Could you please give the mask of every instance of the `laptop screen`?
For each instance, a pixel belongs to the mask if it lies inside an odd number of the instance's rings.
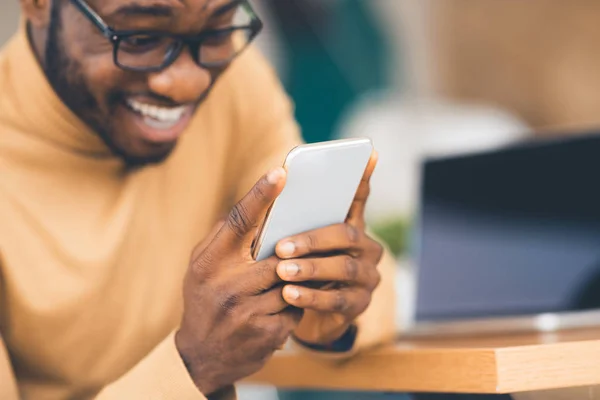
[[[600,308],[600,136],[592,136],[532,143],[485,153],[439,159],[429,159],[424,162],[422,175],[416,315],[417,320],[437,320],[461,318],[518,315],[592,308]]]

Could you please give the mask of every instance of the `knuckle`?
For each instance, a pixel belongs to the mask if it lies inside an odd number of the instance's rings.
[[[287,307],[286,306],[285,300],[283,298],[283,286],[279,286],[281,287],[276,287],[273,291],[274,300],[274,304],[278,304],[279,305],[283,308]]]
[[[361,291],[362,295],[359,298],[359,302],[354,313],[354,314],[359,315],[363,313],[368,307],[371,302],[372,296],[370,292],[366,291]]]
[[[276,348],[279,343],[279,339],[282,333],[282,323],[280,318],[275,318],[275,321],[268,324],[264,327],[265,341],[269,349],[270,348]]]
[[[285,343],[289,337],[292,333],[296,325],[294,319],[292,315],[280,314],[280,327],[277,338],[277,342],[276,344],[277,348],[281,348]]]
[[[259,280],[258,287],[256,287],[254,291],[258,293],[263,293],[270,289],[276,284],[278,277],[276,270],[277,268],[277,262],[270,260],[261,263],[256,267],[255,272]]]
[[[373,260],[374,264],[377,266],[383,257],[385,250],[381,243],[380,243],[365,233],[363,233],[366,240],[366,244],[361,252],[361,254],[368,258],[369,260]]]
[[[319,302],[319,300],[316,291],[311,291],[309,295],[307,300],[310,306],[317,306]]]
[[[257,328],[257,320],[258,314],[253,310],[252,310],[245,312],[242,318],[243,324],[253,330]]]
[[[226,314],[230,314],[237,308],[240,303],[240,296],[236,294],[223,291],[217,291],[218,295],[218,305],[221,311]]]
[[[384,253],[384,249],[382,245],[378,242],[374,240],[371,239],[374,245],[374,250],[373,250],[375,257],[376,265],[377,263],[378,265],[382,258]]]
[[[333,300],[333,304],[332,307],[334,311],[339,313],[343,313],[347,310],[348,306],[348,302],[346,298],[342,292],[338,291],[334,296]]]
[[[255,185],[251,191],[252,196],[257,200],[261,202],[267,202],[268,198],[267,194],[265,190],[266,178],[265,178],[258,182],[259,183]]]
[[[247,209],[245,207],[242,203],[239,203],[234,206],[229,215],[226,222],[229,228],[235,235],[239,237],[243,237],[248,229],[250,224],[250,221]]]
[[[348,256],[344,256],[344,279],[348,281],[356,281],[358,277],[359,271],[359,267],[358,262],[355,258]]]
[[[380,272],[375,268],[373,268],[368,270],[367,275],[367,279],[364,285],[364,286],[368,291],[372,291],[376,289],[380,284],[382,279]]]
[[[271,318],[273,319],[260,327],[261,334],[261,338],[259,346],[261,354],[269,356],[284,345],[291,332],[287,327],[281,315],[280,316]]]
[[[356,243],[359,241],[360,237],[360,233],[358,229],[354,226],[350,224],[345,224],[345,234],[347,238],[349,243]]]
[[[210,275],[211,268],[209,267],[214,264],[214,260],[210,252],[205,251],[198,255],[194,260],[191,265],[191,271],[195,277],[203,279],[207,279]]]
[[[303,263],[305,264],[300,267],[305,271],[306,278],[312,278],[316,276],[318,268],[317,269],[316,261],[314,260],[309,260]]]
[[[306,246],[309,251],[314,249],[317,248],[318,244],[318,240],[315,234],[313,233],[308,233],[305,237],[305,242]]]
[[[255,271],[256,275],[257,275],[262,278],[262,277],[266,277],[274,274],[276,270],[277,266],[277,260],[268,259],[256,264]]]
[[[262,324],[262,318],[253,317],[249,317],[252,319],[249,322],[249,331],[251,332],[251,336],[253,339],[257,339],[257,343],[261,343],[263,338],[265,334],[266,329],[263,322]]]

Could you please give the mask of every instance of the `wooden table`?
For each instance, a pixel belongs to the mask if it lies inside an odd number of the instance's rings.
[[[589,329],[537,334],[520,334],[499,336],[401,340],[394,344],[369,351],[343,363],[319,360],[294,350],[286,350],[276,355],[262,371],[249,379],[250,383],[269,384],[281,388],[385,391],[402,392],[502,394],[512,394],[515,399],[522,400],[543,399],[578,400],[600,399],[600,329]]]

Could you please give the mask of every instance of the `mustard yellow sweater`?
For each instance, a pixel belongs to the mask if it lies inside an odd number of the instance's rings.
[[[218,218],[270,167],[280,165],[289,149],[301,141],[289,101],[269,67],[253,49],[245,53],[224,75],[207,101],[199,110],[172,156],[162,164],[131,172],[107,150],[102,141],[61,103],[45,79],[22,29],[0,53],[0,399],[55,399],[78,398],[117,399],[204,399],[189,377],[174,344],[173,334],[180,320],[182,308],[182,280],[191,250]],[[382,284],[369,311],[359,321],[358,347],[389,337],[393,332],[392,268],[385,268]]]

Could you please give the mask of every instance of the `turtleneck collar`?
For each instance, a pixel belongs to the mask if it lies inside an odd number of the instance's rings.
[[[8,81],[9,93],[4,93],[3,97],[7,97],[15,112],[11,113],[14,125],[55,145],[63,147],[69,150],[94,157],[105,157],[112,156],[111,152],[99,136],[72,112],[60,99],[56,94],[47,79],[44,72],[37,59],[28,38],[26,24],[22,22],[18,31],[7,45],[0,59],[0,68],[4,68]]]

